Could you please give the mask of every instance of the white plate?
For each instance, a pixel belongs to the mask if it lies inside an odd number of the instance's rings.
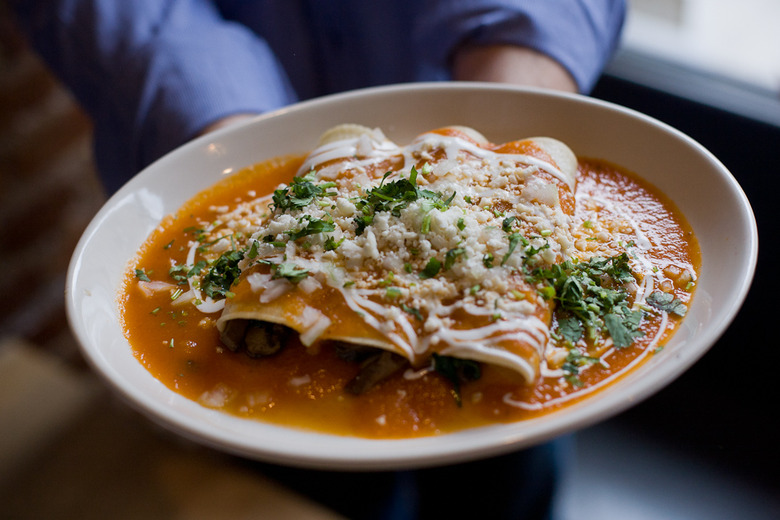
[[[77,247],[69,269],[66,294],[69,319],[88,361],[124,398],[153,419],[187,437],[238,455],[298,466],[338,469],[383,469],[417,467],[462,461],[519,449],[592,424],[627,409],[666,385],[694,363],[722,334],[741,306],[753,276],[757,253],[757,231],[750,205],[736,181],[718,160],[690,138],[656,120],[621,107],[585,97],[488,84],[440,83],[382,87],[331,96],[295,105],[195,140],[171,153],[138,174],[106,203],[86,230]],[[405,440],[370,440],[313,433],[237,418],[203,407],[166,388],[136,361],[120,327],[116,297],[127,263],[163,216],[174,211],[192,195],[240,168],[277,155],[307,152],[322,131],[343,121],[382,128],[390,138],[402,144],[424,131],[446,125],[469,125],[496,143],[534,135],[548,135],[565,141],[579,156],[607,159],[639,174],[670,196],[692,224],[702,249],[702,270],[694,300],[680,330],[661,353],[604,392],[549,416],[512,424],[485,427],[434,437]]]

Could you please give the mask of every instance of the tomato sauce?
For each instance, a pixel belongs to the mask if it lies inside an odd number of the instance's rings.
[[[259,164],[234,175],[194,198],[175,214],[166,218],[143,246],[130,268],[119,298],[124,330],[138,361],[168,388],[203,405],[249,419],[330,433],[373,438],[404,438],[438,434],[490,424],[519,421],[555,411],[599,390],[657,352],[673,333],[680,318],[648,312],[640,325],[643,335],[630,347],[613,350],[599,363],[582,372],[576,381],[558,374],[543,376],[533,385],[526,385],[504,369],[483,365],[480,379],[461,386],[459,404],[450,382],[436,372],[400,372],[360,397],[346,393],[343,388],[358,372],[359,366],[339,359],[333,347],[324,342],[305,349],[296,339],[271,358],[256,359],[222,348],[215,325],[218,314],[202,314],[193,305],[180,303],[171,297],[175,287],[164,286],[171,263],[184,264],[193,227],[215,218],[215,207],[235,204],[272,191],[281,183],[290,182],[302,161],[299,157],[286,157]],[[605,235],[651,244],[645,257],[663,277],[662,288],[685,304],[689,304],[700,259],[693,233],[668,199],[638,178],[601,160],[581,160],[576,198],[575,225],[578,229],[577,249],[600,253]],[[594,344],[593,356],[604,356]],[[138,277],[150,279],[149,285],[141,284]]]

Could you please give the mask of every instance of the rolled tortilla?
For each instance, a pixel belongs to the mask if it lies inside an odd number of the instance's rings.
[[[268,201],[269,216],[251,238],[254,257],[243,259],[242,274],[217,323],[222,332],[230,320],[250,320],[278,324],[297,332],[305,346],[328,340],[375,347],[403,356],[415,367],[427,364],[435,353],[507,367],[530,383],[539,376],[539,365],[548,342],[553,307],[524,279],[523,268],[557,263],[568,258],[572,249],[571,221],[578,160],[564,143],[544,136],[495,145],[470,127],[446,127],[422,134],[403,148],[389,141],[380,131],[352,125],[325,132],[320,146],[307,157],[296,181],[318,195],[302,208]]]

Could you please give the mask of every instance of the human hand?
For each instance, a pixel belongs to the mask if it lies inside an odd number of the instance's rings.
[[[453,75],[456,80],[499,82],[555,89],[570,92],[577,92],[578,88],[573,78],[565,68],[553,59],[533,49],[511,45],[464,45],[456,51],[453,62]]]

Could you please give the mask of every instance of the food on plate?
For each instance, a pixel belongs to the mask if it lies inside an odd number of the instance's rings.
[[[134,260],[121,296],[125,332],[139,360],[166,385],[206,406],[277,423],[368,437],[406,437],[432,434],[497,422],[515,421],[552,411],[599,390],[663,347],[685,313],[696,282],[698,251],[690,228],[668,200],[635,177],[603,161],[577,158],[564,143],[545,136],[495,145],[472,128],[452,126],[425,132],[401,147],[378,130],[343,124],[325,132],[314,150],[305,157],[278,158],[248,168],[194,198],[157,228]]]

